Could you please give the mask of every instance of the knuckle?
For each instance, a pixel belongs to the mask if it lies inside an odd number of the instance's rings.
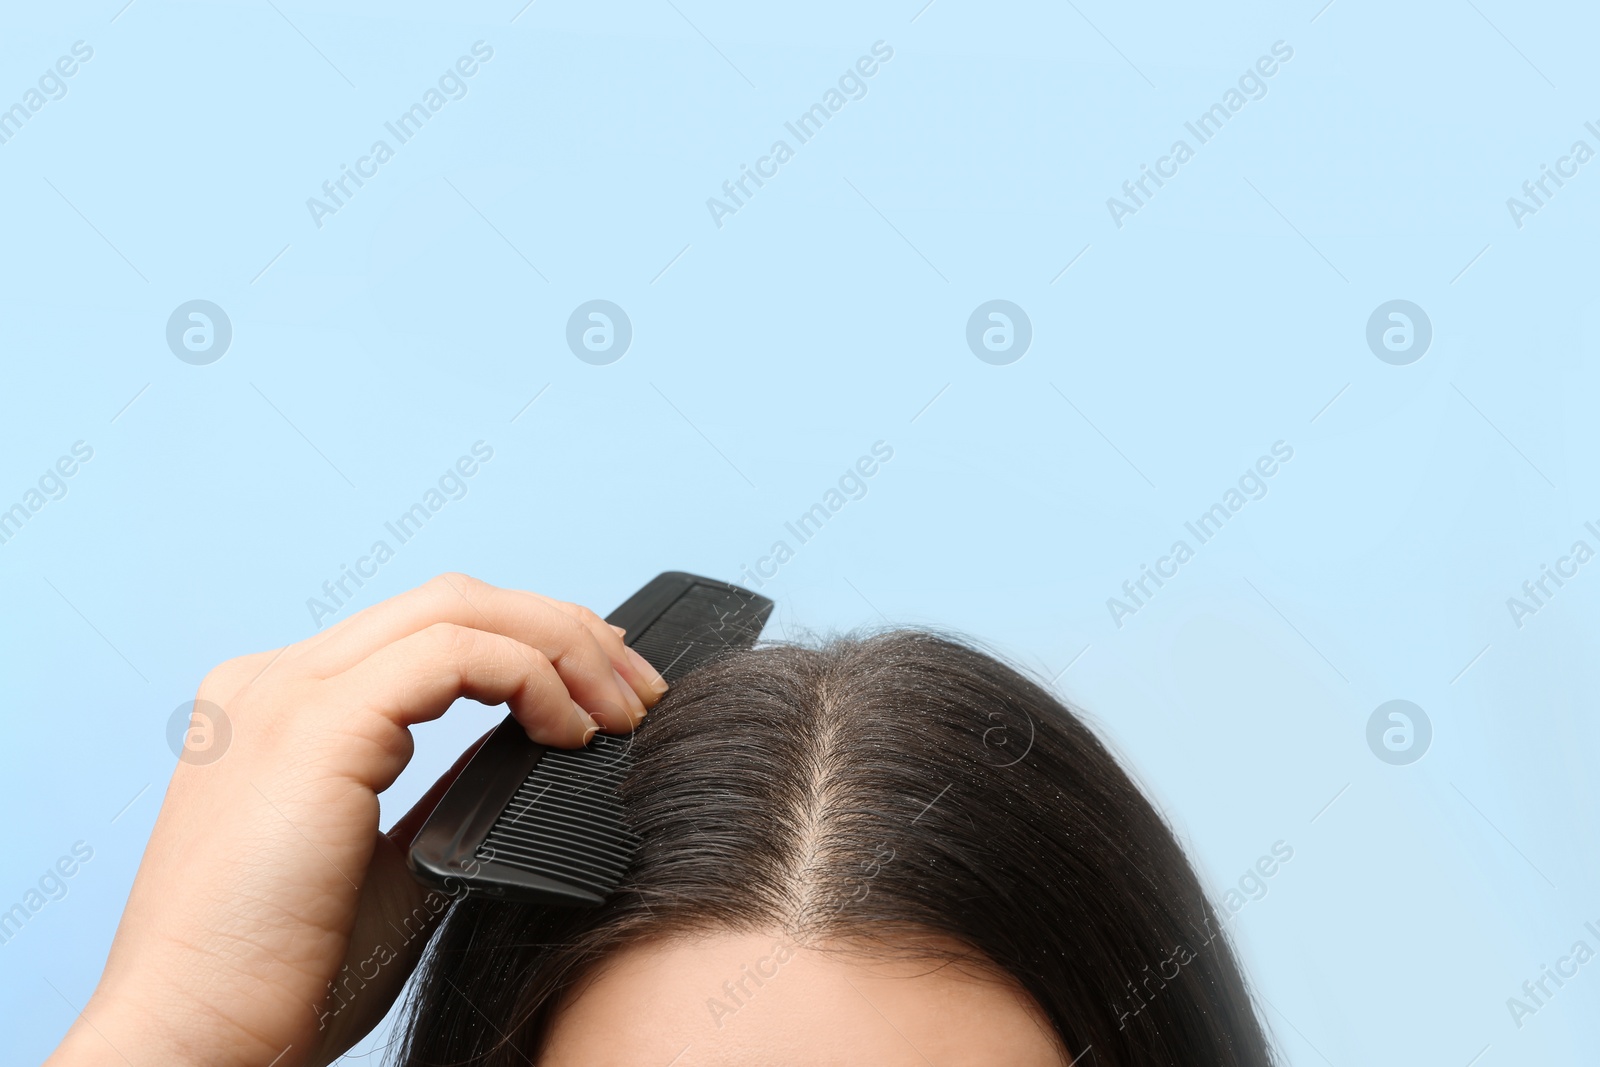
[[[584,622],[571,616],[563,616],[559,622],[560,638],[565,648],[586,656],[597,648],[593,633]]]
[[[215,691],[226,686],[228,682],[237,671],[235,660],[230,660],[222,663],[213,668],[205,675],[200,684],[200,692]]]
[[[538,703],[554,700],[558,697],[568,695],[565,684],[546,656],[535,650],[529,660],[523,664],[524,670],[523,688],[526,694]]]
[[[547,607],[564,617],[570,618],[574,616],[575,605],[565,601],[551,598],[541,598]]]
[[[238,688],[246,677],[247,664],[242,658],[228,660],[216,666],[205,675],[200,684],[197,696],[209,699],[215,699],[222,694],[229,694]]]
[[[480,581],[462,572],[443,572],[431,579],[424,586],[436,595],[453,597],[474,592],[485,584]]]
[[[557,600],[552,600],[552,605],[566,618],[580,624],[587,624],[597,617],[584,606],[572,602]]]
[[[191,703],[209,702],[214,704],[233,703],[233,698],[239,691],[239,686],[222,683],[215,679],[214,672],[202,679],[196,690],[192,694]]]
[[[434,622],[421,631],[420,635],[438,653],[446,657],[453,658],[463,656],[470,652],[473,641],[472,631],[455,623],[447,622]]]

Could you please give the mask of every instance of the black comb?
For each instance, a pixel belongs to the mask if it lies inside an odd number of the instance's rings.
[[[453,894],[461,892],[548,904],[600,905],[621,881],[640,841],[627,825],[617,788],[632,766],[631,739],[598,734],[586,749],[550,749],[530,741],[520,725],[509,716],[489,736],[439,802],[410,845],[409,866],[421,880]],[[642,587],[606,619],[628,631],[624,639],[671,683],[722,652],[753,647],[774,605],[771,600],[734,585],[681,572],[666,572]]]

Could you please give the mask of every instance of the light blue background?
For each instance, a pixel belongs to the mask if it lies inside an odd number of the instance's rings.
[[[895,456],[765,588],[781,606],[770,634],[791,636],[893,622],[954,627],[1006,649],[1087,710],[1168,813],[1218,898],[1280,838],[1295,855],[1230,925],[1287,1063],[1591,1063],[1600,1034],[1600,961],[1517,1029],[1505,1001],[1600,922],[1594,664],[1600,565],[1591,565],[1518,629],[1505,603],[1599,519],[1593,282],[1600,162],[1592,162],[1519,230],[1505,203],[1600,119],[1592,9],[1489,0],[1208,5],[825,3],[775,7],[710,2],[399,4],[105,2],[7,6],[0,41],[0,107],[15,101],[78,39],[95,55],[0,151],[2,388],[0,507],[11,505],[80,438],[95,456],[0,552],[4,698],[2,908],[80,839],[95,856],[0,952],[0,1026],[8,1064],[41,1060],[92,990],[173,764],[166,719],[215,662],[312,634],[307,602],[479,439],[495,457],[362,591],[359,608],[451,569],[608,609],[657,570],[682,568],[735,580],[878,439]],[[1280,439],[1295,458],[1135,616],[1116,627],[1105,603]],[[1280,39],[1295,52],[1253,100],[1120,230],[1105,203]],[[304,204],[480,39],[495,57],[320,230]],[[880,39],[895,56],[739,213],[715,227],[705,204]],[[401,811],[497,713],[468,706],[419,732],[418,757],[384,805]],[[565,348],[568,313],[593,297],[625,307],[635,339],[619,363],[591,367]],[[1387,766],[1366,747],[1367,715],[1394,697],[1422,705],[1436,734],[1419,763]],[[966,316],[995,297],[1024,307],[1035,337],[1020,362],[991,367],[965,347]],[[235,339],[219,363],[188,366],[165,346],[168,314],[196,297],[225,308]],[[1435,331],[1424,359],[1391,367],[1365,346],[1368,314],[1395,297],[1421,304]]]

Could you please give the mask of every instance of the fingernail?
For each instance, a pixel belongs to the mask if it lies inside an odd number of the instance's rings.
[[[585,731],[583,743],[587,744],[589,740],[599,729],[599,725],[593,717],[575,702],[571,705],[582,729]]]
[[[620,637],[626,635],[627,631],[625,628],[610,624],[608,624],[613,631]]]
[[[630,684],[620,673],[614,669],[613,673],[619,689],[632,712],[635,721],[642,719],[645,713],[644,705]]]
[[[630,647],[627,651],[632,660],[649,687],[658,695],[665,693],[668,689],[668,685],[657,671],[645,658]]]

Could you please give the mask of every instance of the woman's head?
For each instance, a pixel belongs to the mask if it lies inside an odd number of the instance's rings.
[[[1038,684],[973,648],[927,633],[902,631],[808,648],[781,644],[729,655],[678,681],[638,734],[622,799],[644,842],[624,884],[602,908],[561,910],[469,899],[454,905],[417,980],[404,1064],[660,1064],[803,1063],[1067,1063],[1091,1048],[1097,1065],[1195,1063],[1260,1066],[1271,1060],[1237,966],[1195,876],[1166,825],[1089,728]]]

